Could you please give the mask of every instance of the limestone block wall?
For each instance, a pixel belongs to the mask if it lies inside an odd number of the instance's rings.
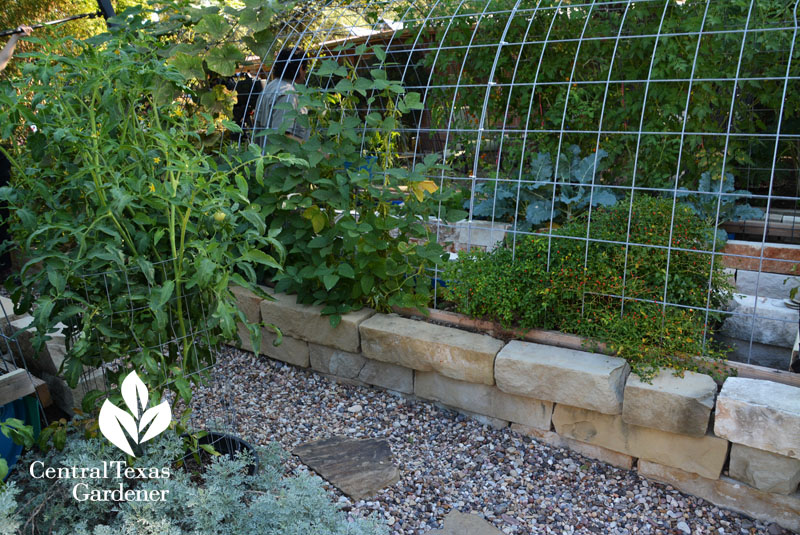
[[[632,375],[624,359],[522,341],[504,342],[485,335],[394,315],[379,314],[367,309],[345,315],[336,329],[315,308],[297,304],[294,297],[278,294],[275,301],[262,300],[239,289],[237,295],[250,320],[276,324],[284,331],[283,345],[272,346],[273,335],[267,330],[258,353],[345,381],[383,388],[437,403],[456,410],[480,416],[495,425],[506,426],[557,447],[563,447],[668,484],[716,504],[800,532],[800,388],[754,379],[728,378],[720,389],[709,376],[690,372],[679,378],[664,370],[649,384]],[[252,350],[243,331],[243,348]]]

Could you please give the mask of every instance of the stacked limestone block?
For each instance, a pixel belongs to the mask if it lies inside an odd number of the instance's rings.
[[[248,292],[236,291],[249,320],[275,324],[283,330],[283,346],[273,346],[274,334],[266,330],[259,352],[272,358],[313,369],[344,382],[373,385],[434,402],[477,417],[496,426],[507,426],[557,447],[564,447],[625,469],[636,468],[642,476],[662,481],[717,504],[800,532],[800,494],[796,493],[800,474],[800,389],[768,382],[729,378],[718,398],[718,385],[708,376],[687,371],[681,378],[664,369],[648,384],[632,374],[626,361],[616,357],[519,341],[504,342],[485,335],[366,309],[343,316],[339,327],[331,327],[328,318],[320,316],[320,308],[298,305],[294,297],[274,293],[274,300],[260,300]]]
[[[319,372],[347,381],[375,386],[407,394],[413,393],[413,370],[401,366],[372,359],[361,353],[360,324],[375,314],[374,310],[366,308],[343,315],[337,327],[332,327],[328,317],[321,316],[322,307],[309,306],[298,304],[295,296],[278,293],[267,287],[263,289],[272,299],[262,300],[249,291],[238,288],[233,289],[242,309],[250,322],[263,324],[261,344],[258,353],[280,361],[302,367],[310,367]],[[241,348],[253,351],[247,331],[240,325]],[[273,325],[279,328],[282,334],[282,342],[275,346],[276,334],[265,325]]]
[[[788,495],[796,493],[800,484],[800,388],[755,379],[729,378],[724,384],[717,403],[715,433],[726,438],[732,443],[730,458],[730,476],[764,492]]]

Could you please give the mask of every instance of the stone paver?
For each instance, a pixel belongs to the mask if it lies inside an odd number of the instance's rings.
[[[334,437],[301,445],[295,448],[292,453],[297,456],[308,466],[347,495],[354,499],[365,499],[373,496],[386,487],[395,484],[400,478],[400,472],[393,462],[389,441],[376,439],[355,440],[342,437]]]
[[[457,511],[451,511],[444,519],[443,528],[439,530],[431,530],[425,533],[425,535],[503,535],[501,531],[497,530],[494,526],[476,514],[468,514]]]

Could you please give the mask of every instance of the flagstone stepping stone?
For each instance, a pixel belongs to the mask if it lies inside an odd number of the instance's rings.
[[[393,463],[391,450],[388,441],[376,439],[357,440],[340,437],[330,438],[303,444],[295,448],[292,453],[300,458],[302,462],[354,500],[364,499],[375,495],[382,489],[395,483],[400,479],[400,472]]]
[[[449,513],[444,519],[444,524],[442,530],[430,530],[424,535],[504,535],[501,531],[497,530],[493,525],[476,514],[467,514],[454,510]]]

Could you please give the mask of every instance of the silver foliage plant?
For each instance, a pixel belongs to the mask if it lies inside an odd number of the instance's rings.
[[[16,499],[20,491],[16,486],[14,481],[0,488],[0,533],[16,533],[20,525],[16,510],[17,506]]]
[[[282,476],[284,451],[274,444],[259,451],[261,471],[254,476],[246,476],[247,456],[213,458],[199,478],[193,477],[184,469],[171,469],[171,478],[138,482],[136,489],[169,489],[167,501],[107,503],[76,502],[70,494],[75,480],[33,479],[21,469],[17,470],[13,482],[0,489],[0,533],[72,535],[267,535],[386,535],[387,527],[372,518],[352,519],[337,508],[322,486],[320,478],[310,475]],[[69,440],[64,451],[51,450],[42,460],[46,466],[100,466],[113,455],[106,443],[98,439],[83,440],[76,436]],[[182,457],[183,451],[179,438],[166,434],[156,439],[136,461],[139,467],[174,467],[174,459]],[[92,488],[108,487],[111,480],[82,479]],[[38,531],[18,531],[34,513]]]

